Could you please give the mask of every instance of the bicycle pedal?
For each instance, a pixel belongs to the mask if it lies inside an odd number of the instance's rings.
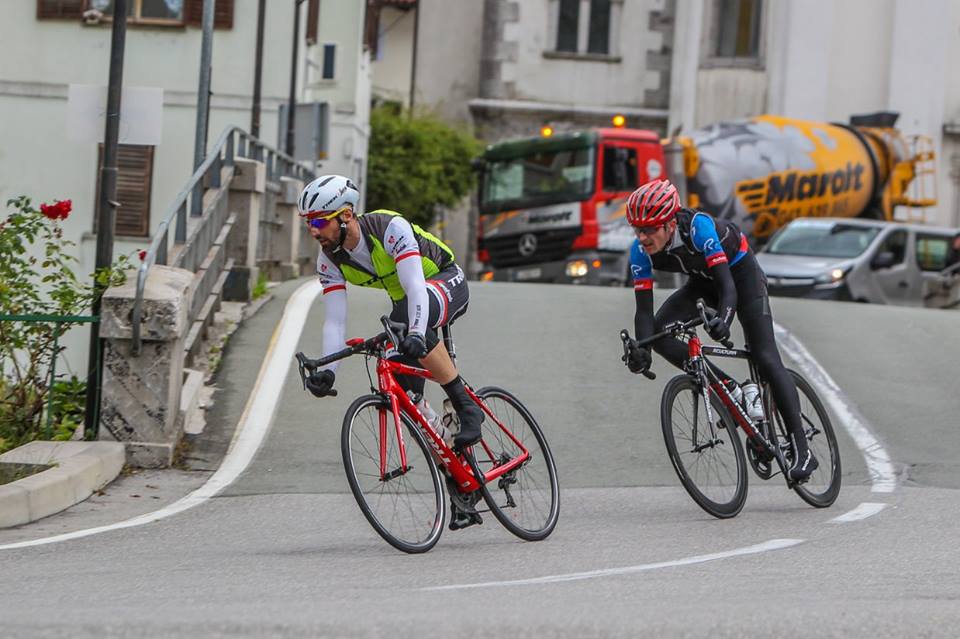
[[[482,517],[477,512],[471,513],[461,511],[453,514],[450,521],[448,528],[452,531],[460,530],[475,525],[479,525],[483,523]]]

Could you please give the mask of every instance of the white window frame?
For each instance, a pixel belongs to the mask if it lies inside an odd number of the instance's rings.
[[[586,53],[589,40],[589,24],[591,0],[580,0],[580,5],[577,28],[577,52],[558,51],[560,0],[549,0],[547,28],[550,49],[543,52],[544,56],[548,58],[595,60],[616,62],[620,62],[620,31],[622,7],[625,0],[611,0],[608,39],[608,54]]]
[[[740,68],[761,70],[765,68],[766,26],[770,4],[765,0],[757,0],[760,13],[758,28],[757,45],[757,54],[752,56],[738,56],[728,57],[713,55],[719,35],[719,20],[718,11],[721,0],[711,0],[705,3],[703,34],[701,44],[701,68]]]

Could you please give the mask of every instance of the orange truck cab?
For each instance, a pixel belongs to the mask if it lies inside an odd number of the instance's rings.
[[[480,279],[490,280],[622,285],[628,274],[627,250],[635,237],[625,219],[626,197],[642,183],[665,176],[664,152],[658,135],[651,131],[620,128],[599,128],[503,142],[488,146],[480,161],[478,257],[483,266]]]

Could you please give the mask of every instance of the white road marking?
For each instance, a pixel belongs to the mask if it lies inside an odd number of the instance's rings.
[[[830,520],[828,523],[844,523],[862,520],[874,515],[886,508],[888,504],[871,502],[864,502],[857,506],[856,508]]]
[[[511,586],[532,585],[573,581],[631,574],[659,569],[690,565],[747,555],[784,549],[803,543],[803,539],[773,539],[760,544],[723,552],[695,556],[676,560],[616,568],[548,576],[527,579],[427,587],[419,590],[424,591],[438,591],[472,589]]]
[[[247,467],[262,443],[272,424],[272,419],[309,311],[314,300],[323,289],[316,279],[299,286],[288,301],[281,319],[274,332],[253,390],[239,422],[229,449],[219,468],[203,486],[179,500],[159,510],[117,523],[43,538],[0,546],[0,550],[30,547],[75,539],[113,530],[138,526],[166,518],[203,503],[231,484]]]
[[[870,427],[868,422],[858,409],[841,390],[839,386],[800,341],[784,327],[774,323],[778,345],[789,357],[795,361],[800,371],[815,388],[822,399],[832,408],[840,423],[847,431],[860,450],[866,463],[872,484],[872,493],[889,493],[895,491],[897,484],[897,475],[895,466],[888,453]]]

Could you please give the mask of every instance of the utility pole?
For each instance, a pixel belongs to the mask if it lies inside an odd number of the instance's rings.
[[[417,0],[414,7],[415,16],[414,17],[413,43],[412,50],[411,73],[409,104],[409,118],[413,117],[415,102],[416,78],[418,43],[419,20],[420,6],[420,0]]]
[[[295,120],[297,70],[298,60],[298,51],[300,20],[300,6],[305,0],[295,0],[294,11],[293,45],[292,50],[291,71],[291,75],[287,113],[287,126],[285,152],[289,156],[294,157],[294,142]]]
[[[201,57],[198,92],[198,102],[196,120],[195,145],[193,166],[194,170],[203,162],[206,152],[210,103],[211,71],[215,0],[203,0]]]
[[[258,0],[258,13],[255,60],[255,70],[251,127],[251,135],[256,138],[260,138],[261,92],[263,47],[265,16],[265,4],[266,0]]]
[[[95,269],[109,268],[113,261],[113,249],[118,168],[117,161],[127,10],[127,0],[115,0],[113,17],[102,165],[100,169],[100,190],[97,208],[97,236]],[[101,299],[103,288],[94,280],[95,295],[90,314],[97,318],[91,325],[86,393],[84,434],[87,439],[96,437],[99,425],[100,393],[102,381],[100,325]]]

